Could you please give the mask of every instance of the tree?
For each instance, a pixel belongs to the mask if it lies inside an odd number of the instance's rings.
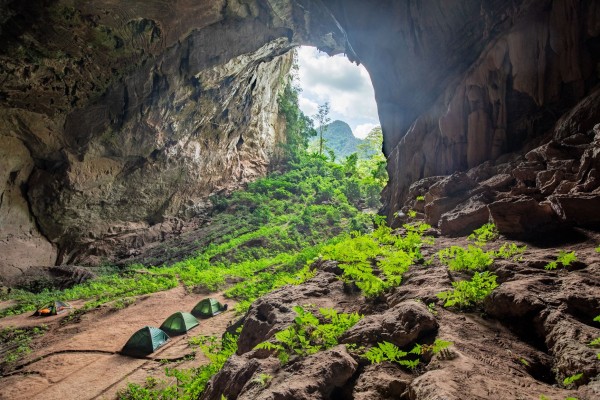
[[[318,122],[319,126],[318,130],[319,134],[319,155],[322,155],[324,146],[323,135],[327,129],[327,125],[330,121],[329,114],[330,110],[330,106],[328,102],[326,102],[323,104],[318,106],[318,112],[314,115],[314,119]]]
[[[293,160],[297,158],[300,153],[306,150],[309,138],[316,135],[316,131],[313,127],[313,121],[308,117],[299,109],[298,100],[298,95],[299,89],[292,84],[290,79],[278,99],[279,109],[279,113],[285,117],[286,125],[286,143],[284,147],[285,151],[285,155],[288,160]]]
[[[382,153],[383,136],[381,126],[376,126],[370,131],[364,139],[362,143],[358,145],[358,149],[362,159],[366,159],[370,158],[374,155]]]

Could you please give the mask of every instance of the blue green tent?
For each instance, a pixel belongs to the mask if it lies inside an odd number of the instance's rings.
[[[169,336],[180,335],[185,333],[191,329],[199,325],[198,321],[192,314],[185,312],[176,312],[167,318],[160,327],[160,329],[167,333]]]
[[[158,328],[147,326],[145,326],[133,334],[121,351],[122,354],[134,356],[145,356],[152,353],[167,342],[169,340],[169,336],[165,332]]]
[[[192,309],[191,314],[198,318],[209,318],[219,314],[228,309],[227,304],[223,305],[214,298],[207,298],[202,300]]]

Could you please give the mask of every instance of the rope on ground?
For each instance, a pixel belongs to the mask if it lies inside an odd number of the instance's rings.
[[[87,353],[106,354],[113,355],[119,353],[115,351],[101,350],[96,350],[74,349],[67,349],[65,350],[60,350],[45,354],[35,358],[27,362],[14,367],[13,372],[7,374],[1,375],[4,377],[14,373],[30,365],[40,361],[48,357],[60,354],[77,353]]]

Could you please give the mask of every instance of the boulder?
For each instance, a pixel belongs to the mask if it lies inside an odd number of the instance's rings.
[[[515,198],[508,198],[499,200],[488,205],[491,218],[500,233],[507,234],[524,234],[551,229],[556,227],[559,219],[549,203],[540,203],[530,197],[524,196]]]
[[[526,278],[522,277],[518,280],[504,283],[493,291],[484,301],[485,311],[491,316],[500,320],[511,320],[516,318],[531,317],[546,307],[547,303],[542,300],[539,295],[541,291],[547,291],[558,283],[554,280],[549,278],[530,277]]]
[[[433,184],[429,189],[429,193],[435,198],[439,198],[451,196],[454,197],[459,197],[475,187],[478,184],[464,172],[457,172]]]
[[[489,221],[490,215],[486,202],[482,201],[481,197],[472,198],[456,207],[455,209],[442,215],[438,225],[442,235],[453,236],[460,236],[468,234]]]
[[[374,345],[383,341],[387,341],[392,343],[399,347],[404,347],[416,341],[424,336],[435,332],[438,327],[436,320],[423,303],[410,300],[401,303],[380,314],[369,315],[364,318],[346,332],[339,340],[343,343],[355,343],[363,345]]]
[[[257,374],[271,372],[279,367],[279,361],[273,358],[261,359],[252,359],[242,356],[232,355],[225,363],[220,371],[209,381],[205,390],[200,399],[203,400],[221,400],[223,394],[232,399],[238,398],[239,394],[249,386],[253,386],[251,380]]]
[[[260,391],[249,391],[240,395],[237,400],[311,400],[330,399],[333,391],[346,385],[358,368],[358,364],[347,352],[345,346],[341,345],[301,359],[288,365],[274,377],[270,384]]]
[[[564,222],[575,225],[592,225],[600,223],[600,194],[585,194],[568,194],[554,195],[549,197],[552,208]]]
[[[402,397],[408,389],[408,387],[413,378],[413,376],[405,372],[397,366],[387,362],[367,366],[358,378],[352,392],[352,398],[355,400],[373,400],[398,399]]]
[[[495,175],[484,181],[479,184],[482,186],[487,187],[493,190],[498,191],[503,191],[507,189],[515,183],[515,179],[512,175],[504,173],[500,173],[502,174]]]
[[[286,286],[272,292],[256,300],[247,312],[238,341],[238,354],[243,354],[251,350],[258,344],[269,339],[277,332],[284,329],[292,323],[296,315],[292,308],[297,305],[312,304],[318,307],[335,307],[341,300],[348,299],[351,307],[351,311],[356,311],[360,305],[364,301],[360,294],[348,295],[344,293],[343,283],[334,273],[319,271],[315,277],[298,286]],[[336,307],[337,311],[346,312],[345,310]]]

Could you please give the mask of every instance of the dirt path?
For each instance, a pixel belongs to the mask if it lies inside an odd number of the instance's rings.
[[[49,332],[32,344],[33,352],[20,363],[32,362],[15,373],[0,379],[0,399],[61,399],[114,399],[118,390],[130,383],[144,383],[147,376],[164,379],[164,366],[159,359],[177,359],[193,352],[186,343],[189,337],[201,335],[221,335],[234,317],[233,303],[223,298],[221,292],[208,295],[187,294],[182,286],[168,291],[139,297],[133,304],[119,311],[109,306],[104,306],[84,314],[79,321],[60,325],[66,314],[42,319],[25,315],[4,318],[0,320],[0,329],[7,326],[27,327],[45,324],[49,326]],[[168,343],[150,356],[154,359],[136,359],[115,354],[136,330],[146,325],[158,327],[168,316],[177,311],[190,311],[196,303],[206,297],[213,297],[231,306],[228,311],[208,320],[200,320],[200,325],[185,335],[172,338]],[[197,366],[208,361],[201,355],[197,355],[195,360],[183,361],[168,366],[186,367]],[[84,302],[74,302],[75,308]]]

